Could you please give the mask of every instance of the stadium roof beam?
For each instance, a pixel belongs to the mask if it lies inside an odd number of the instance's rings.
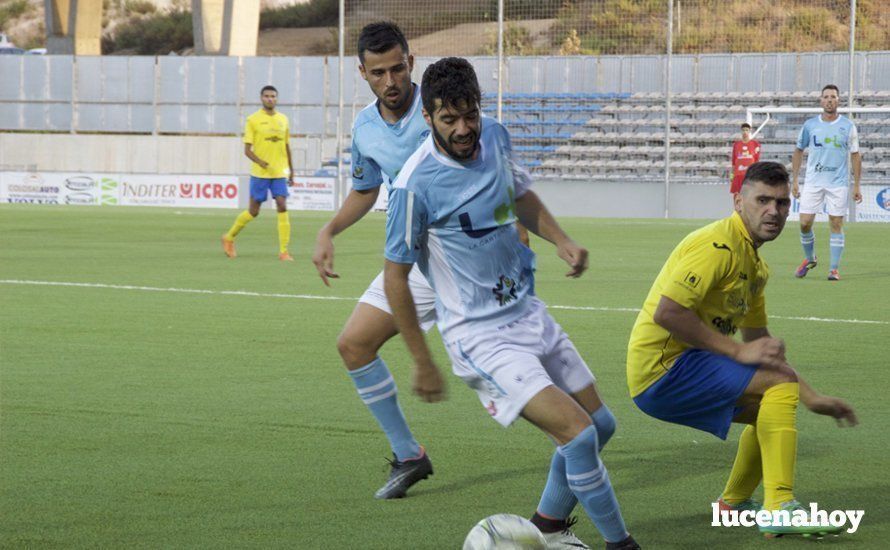
[[[257,0],[192,0],[193,25],[195,53],[199,55],[255,56],[257,50],[260,4]]]
[[[47,52],[51,54],[101,55],[102,0],[45,0],[45,23],[47,31]]]

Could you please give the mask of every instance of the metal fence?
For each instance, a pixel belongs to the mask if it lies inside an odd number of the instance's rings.
[[[146,134],[239,134],[245,116],[260,108],[259,89],[270,82],[279,89],[279,109],[289,117],[296,135],[334,136],[338,111],[339,83],[336,57],[273,58],[1,56],[0,67],[0,131],[141,133]],[[844,52],[789,54],[724,54],[674,55],[671,60],[674,100],[685,94],[812,92],[827,82],[841,82],[848,72],[849,58]],[[592,93],[651,94],[663,103],[663,78],[667,56],[642,55],[638,56],[505,56],[502,81],[504,92],[511,95],[585,94]],[[857,52],[854,57],[854,90],[890,90],[890,52]],[[355,57],[343,59],[346,131],[355,111],[374,99],[359,74]],[[472,57],[491,113],[496,107],[498,57]],[[414,77],[418,78],[435,57],[417,57]]]

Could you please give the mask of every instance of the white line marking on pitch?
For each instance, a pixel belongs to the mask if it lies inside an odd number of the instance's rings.
[[[9,279],[0,280],[0,284],[19,285],[72,287],[159,292],[217,295],[262,297],[316,300],[347,301],[356,301],[357,298],[349,297],[257,292],[249,291],[236,291],[155,287],[132,285],[120,285],[114,284],[24,280]],[[853,319],[838,319],[809,316],[778,316],[772,315],[771,318],[777,319],[836,323],[883,325],[890,325],[889,321],[884,321]],[[550,309],[581,311],[618,312],[639,313],[639,308],[578,306],[548,305]]]

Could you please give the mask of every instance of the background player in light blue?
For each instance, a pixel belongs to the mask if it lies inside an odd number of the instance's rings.
[[[358,41],[359,69],[377,99],[361,111],[354,122],[352,149],[352,188],[339,211],[318,233],[313,261],[323,282],[330,287],[329,278],[340,277],[334,270],[334,237],[361,219],[375,204],[381,185],[394,179],[407,159],[430,132],[423,119],[419,89],[411,80],[414,58],[409,52],[407,41],[398,27],[392,23],[378,22],[363,27]],[[385,297],[382,272],[369,286],[347,321],[337,341],[338,350],[362,400],[377,420],[389,441],[394,457],[388,482],[374,494],[379,499],[401,498],[412,485],[433,473],[431,461],[413,435],[399,405],[396,385],[387,365],[378,354],[379,349],[398,332]],[[411,281],[419,316],[427,329],[433,325],[435,312],[432,289],[419,271],[415,269]]]
[[[518,241],[514,224],[516,217],[531,231],[557,245],[557,254],[571,266],[568,276],[578,277],[587,269],[587,251],[569,238],[531,190],[529,174],[514,162],[507,130],[493,119],[481,117],[479,84],[472,66],[465,59],[445,58],[427,67],[422,80],[424,115],[433,133],[409,159],[394,183],[390,197],[384,269],[386,293],[397,325],[415,362],[412,389],[425,401],[434,402],[445,398],[445,383],[429,351],[414,306],[408,277],[416,262],[435,290],[437,323],[452,361],[453,371],[475,390],[489,414],[506,427],[522,416],[550,436],[559,446],[550,464],[548,483],[533,521],[546,532],[550,548],[588,548],[567,531],[566,519],[578,499],[611,548],[640,548],[626,530],[607,472],[599,458],[600,436],[592,415],[604,408],[596,390],[594,377],[565,333],[531,291],[533,283],[533,253]]]
[[[809,270],[817,265],[813,224],[816,214],[820,213],[825,205],[829,216],[830,228],[830,253],[831,261],[828,280],[835,281],[840,279],[838,269],[845,242],[843,223],[849,205],[849,172],[851,167],[854,179],[853,198],[858,203],[862,201],[860,186],[861,162],[857,128],[851,121],[838,113],[839,93],[837,86],[828,84],[822,89],[820,101],[824,113],[806,121],[799,134],[792,158],[792,193],[800,202],[800,237],[805,257],[795,273],[798,278],[805,277]],[[801,192],[798,180],[804,149],[809,149],[804,186]]]

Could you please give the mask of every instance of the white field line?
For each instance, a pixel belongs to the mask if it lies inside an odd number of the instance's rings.
[[[105,289],[194,294],[278,298],[313,300],[346,301],[356,302],[358,298],[350,297],[258,292],[238,290],[219,290],[153,287],[147,286],[92,283],[6,279],[0,279],[0,284],[16,285],[73,287]],[[811,316],[777,316],[773,315],[769,317],[776,319],[834,323],[881,325],[890,325],[890,321],[826,318]],[[553,305],[547,304],[549,309],[580,311],[638,313],[640,308],[577,306]]]

